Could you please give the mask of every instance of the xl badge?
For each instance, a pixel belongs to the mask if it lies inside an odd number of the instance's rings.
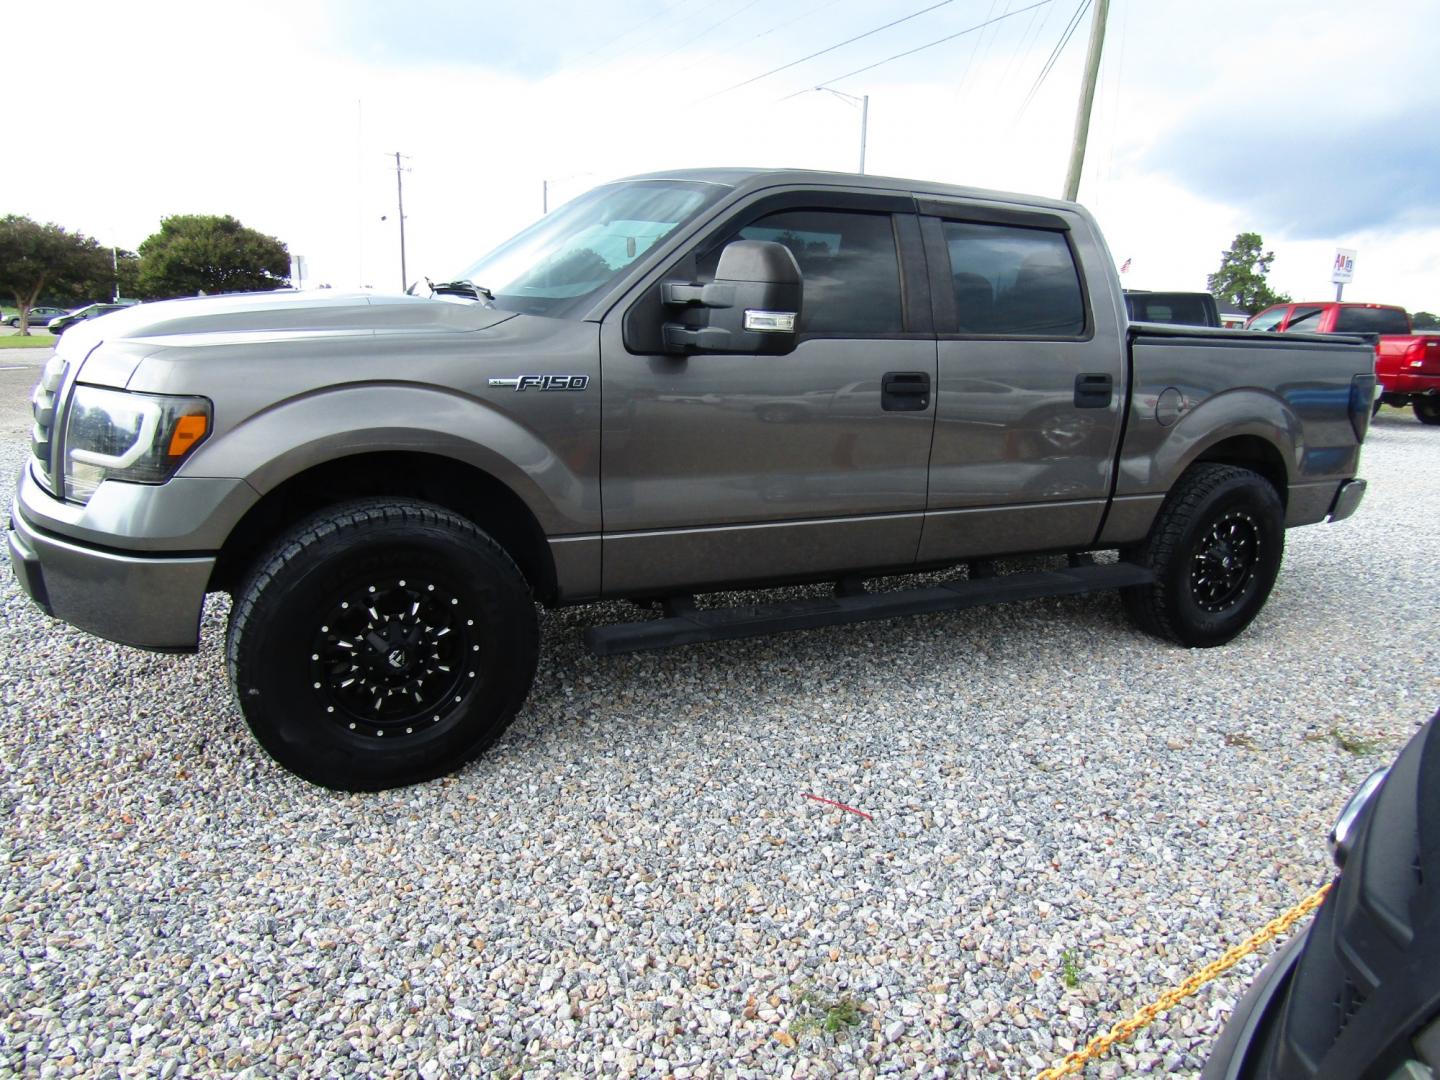
[[[488,385],[493,388],[513,388],[516,392],[534,388],[543,391],[583,391],[588,387],[589,375],[540,375],[529,374],[511,378],[488,378]]]

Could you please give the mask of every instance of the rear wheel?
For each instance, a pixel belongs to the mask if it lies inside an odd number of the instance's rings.
[[[1215,463],[1200,463],[1183,474],[1164,503],[1145,542],[1125,555],[1155,572],[1153,584],[1121,590],[1125,605],[1135,624],[1154,635],[1188,646],[1206,647],[1224,644],[1244,630],[1264,605],[1280,568],[1284,538],[1284,515],[1278,494],[1266,480],[1249,469]]]
[[[366,500],[333,508],[298,525],[258,566],[236,598],[227,640],[228,670],[243,713],[256,738],[278,762],[309,781],[339,790],[377,790],[423,781],[452,771],[482,753],[507,727],[527,695],[535,668],[538,633],[534,608],[521,573],[505,551],[471,523],[439,507],[415,501]]]
[[[1431,425],[1440,425],[1440,396],[1428,395],[1423,397],[1416,397],[1413,401],[1413,407],[1416,417],[1422,424]]]

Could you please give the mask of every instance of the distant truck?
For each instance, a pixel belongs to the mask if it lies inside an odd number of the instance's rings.
[[[42,609],[96,635],[156,650],[195,651],[206,593],[232,594],[225,658],[239,706],[257,739],[282,765],[319,784],[359,791],[412,783],[454,770],[496,741],[528,696],[541,643],[535,607],[634,599],[648,610],[585,634],[598,655],[1115,588],[1140,628],[1183,646],[1218,646],[1240,633],[1263,607],[1280,568],[1286,528],[1349,517],[1366,489],[1357,469],[1375,384],[1371,348],[1341,339],[1128,323],[1116,271],[1092,216],[1073,203],[873,176],[718,169],[660,173],[607,184],[579,197],[423,296],[280,291],[144,304],[66,332],[33,395],[32,454],[18,482],[8,546],[21,586]],[[735,607],[697,605],[695,595],[804,582],[831,583],[831,593]],[[871,590],[866,579],[965,566],[966,575],[918,587]],[[1035,552],[1067,556],[1066,565],[1001,574],[991,560]]]
[[[1290,333],[1291,332],[1376,335],[1376,376],[1380,388],[1374,408],[1383,403],[1398,408],[1410,405],[1421,424],[1440,425],[1440,335],[1414,333],[1408,313],[1401,307],[1381,304],[1319,301],[1277,304],[1254,315],[1246,329]]]
[[[1215,298],[1207,292],[1155,292],[1144,290],[1125,290],[1125,303],[1131,321],[1195,326],[1220,327],[1222,323]]]

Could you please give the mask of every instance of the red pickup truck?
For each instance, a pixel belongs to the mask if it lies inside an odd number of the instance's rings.
[[[1403,308],[1376,304],[1319,301],[1275,305],[1254,315],[1246,324],[1246,329],[1292,332],[1347,333],[1377,335],[1376,358],[1377,391],[1384,389],[1377,397],[1376,408],[1381,402],[1395,407],[1412,406],[1418,419],[1426,425],[1440,425],[1440,334],[1413,334],[1409,316]]]

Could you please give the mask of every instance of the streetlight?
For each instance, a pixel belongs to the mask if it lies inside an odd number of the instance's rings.
[[[827,92],[842,99],[853,105],[858,105],[861,109],[860,146],[858,172],[863,175],[865,171],[866,148],[868,121],[868,109],[869,95],[857,96],[836,90],[829,87],[817,86],[814,90]]]

